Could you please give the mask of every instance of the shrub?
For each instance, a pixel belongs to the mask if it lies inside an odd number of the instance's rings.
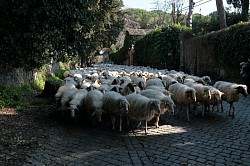
[[[240,62],[248,60],[247,59],[247,58],[250,54],[249,52],[250,48],[250,22],[246,23],[240,22],[240,23],[233,25],[229,27],[225,30],[216,32],[211,34],[206,37],[208,38],[203,41],[213,47],[214,56],[217,61],[223,66],[238,66]]]
[[[31,85],[27,84],[20,87],[1,87],[0,90],[0,107],[1,109],[7,106],[12,107],[18,108],[22,108],[25,104],[27,100],[26,96],[32,94],[33,92],[33,87]]]
[[[189,28],[178,25],[170,25],[172,26],[163,27],[159,27],[155,29],[155,30],[136,42],[135,45],[135,55],[134,59],[136,64],[144,66],[148,66],[160,68],[166,68],[177,69],[179,68],[180,54],[180,36],[181,32],[186,31],[191,31]]]

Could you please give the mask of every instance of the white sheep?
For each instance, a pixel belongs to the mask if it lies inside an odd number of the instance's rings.
[[[72,96],[70,101],[69,102],[69,109],[71,114],[71,118],[74,118],[75,120],[75,114],[76,110],[79,114],[83,111],[84,103],[84,99],[85,99],[88,92],[88,91],[84,89],[80,89],[76,91]]]
[[[101,91],[103,94],[110,91],[120,92],[120,86],[118,85],[113,85],[101,84],[100,87],[97,88],[97,90]]]
[[[131,83],[125,83],[120,86],[120,93],[124,96],[125,96],[132,93],[136,93],[135,88],[133,84],[134,83],[129,82]]]
[[[136,77],[131,77],[132,82],[136,85],[142,90],[145,89],[146,85],[146,78],[139,77],[135,76]]]
[[[80,88],[82,84],[83,80],[82,76],[79,74],[75,74],[73,75],[71,77],[71,75],[65,78],[64,77],[64,81],[63,85],[69,83],[73,84],[78,88]]]
[[[68,118],[67,115],[67,109],[69,106],[69,102],[74,94],[79,90],[77,89],[66,89],[62,95],[62,96],[60,100],[60,108],[59,106],[58,111],[60,111],[63,118]]]
[[[239,100],[240,96],[240,94],[244,95],[246,97],[248,93],[247,92],[247,86],[242,84],[233,83],[224,81],[217,81],[213,86],[225,94],[222,95],[222,100],[223,100],[230,104],[229,115],[230,116],[234,117],[234,114],[235,108],[233,104]],[[221,100],[221,111],[223,111],[223,107],[222,102]]]
[[[123,114],[127,114],[129,111],[129,104],[125,96],[123,96],[119,93],[111,91],[106,93],[105,92],[103,99],[103,110],[106,112],[111,114],[112,128],[114,131],[115,129],[115,116],[119,116],[120,120],[119,129],[119,131],[122,131],[122,116]]]
[[[184,78],[187,79],[189,79],[190,78],[194,80],[195,82],[200,83],[204,85],[208,85],[211,84],[211,78],[208,76],[204,76],[200,77],[192,75],[188,75]]]
[[[181,105],[185,105],[186,106],[186,110],[187,118],[188,122],[190,122],[189,114],[190,108],[190,104],[194,102],[196,102],[196,93],[195,89],[183,84],[179,83],[175,83],[175,84],[170,85],[169,90],[173,95],[172,94],[172,98],[175,104]]]
[[[162,93],[163,92],[153,90],[151,89],[147,89],[142,91],[141,92],[140,94],[149,98],[153,98],[158,99],[161,101],[160,107],[161,109],[160,114],[156,113],[155,114],[155,119],[156,117],[155,123],[154,123],[157,128],[159,128],[159,122],[160,116],[164,114],[166,111],[170,111],[173,115],[174,113],[174,109],[175,105],[171,97],[172,96],[167,96]]]
[[[161,110],[160,109],[160,100],[158,99],[151,99],[146,97],[139,94],[132,93],[132,94],[127,95],[126,98],[128,101],[130,105],[130,109],[128,115],[128,117],[140,121],[139,125],[140,125],[142,120],[145,120],[145,134],[147,134],[147,122],[151,120],[154,117],[155,113],[155,112],[159,114]]]
[[[164,76],[163,78],[162,76],[162,80],[166,83],[165,84],[166,89],[168,89],[170,85],[177,83],[179,82],[173,78],[169,76]]]
[[[150,89],[162,92],[164,95],[170,96],[171,94],[169,91],[162,87],[154,86],[156,85],[152,85],[145,88],[147,89],[145,90]]]
[[[211,99],[209,100],[205,100],[204,104],[205,108],[208,108],[209,113],[210,111],[210,105],[212,105],[212,113],[214,116],[214,109],[215,105],[217,107],[217,111],[219,111],[218,108],[221,101],[221,97],[224,93],[220,91],[216,88],[212,86],[206,86],[210,89],[211,95]]]
[[[84,107],[86,110],[87,114],[93,117],[93,121],[92,126],[95,126],[96,124],[96,119],[99,122],[101,122],[101,117],[103,112],[106,112],[102,110],[103,104],[103,93],[98,90],[93,90],[89,91],[85,98],[84,103]]]
[[[72,84],[71,82],[67,82],[62,86],[60,86],[55,95],[56,104],[56,108],[57,110],[60,106],[60,101],[65,91],[65,90],[74,89],[72,90],[77,90],[77,87],[76,89],[75,84]]]
[[[150,86],[154,85],[162,88],[165,88],[165,82],[162,80],[158,78],[156,79],[151,79],[146,81],[146,89],[149,85]]]
[[[210,88],[201,84],[191,82],[187,82],[184,84],[195,89],[196,93],[196,102],[194,103],[195,107],[196,110],[197,108],[197,104],[198,102],[201,103],[202,109],[202,117],[204,117],[205,109],[204,102],[210,100],[211,98],[211,93]]]

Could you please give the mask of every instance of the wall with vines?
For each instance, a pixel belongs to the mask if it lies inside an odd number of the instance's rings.
[[[180,36],[181,32],[185,30],[189,30],[190,29],[177,25],[172,25],[174,26],[163,27],[159,27],[149,34],[148,34],[143,38],[135,42],[135,49],[134,62],[136,65],[147,66],[156,67],[158,68],[179,69],[180,55]]]
[[[188,39],[184,37],[182,38],[181,53],[181,65],[183,68],[183,70],[191,74],[203,75],[207,74],[211,75],[215,79],[224,79],[233,81],[241,79],[239,74],[240,68],[239,63],[247,60],[247,58],[250,54],[250,22],[247,23],[241,23],[231,26],[227,29],[210,33],[203,36]]]

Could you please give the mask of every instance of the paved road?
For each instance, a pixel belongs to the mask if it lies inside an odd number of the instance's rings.
[[[174,117],[170,115],[166,115],[160,124],[160,128],[158,129],[151,125],[148,130],[148,133],[145,137],[143,129],[137,129],[125,128],[123,132],[111,131],[111,124],[106,122],[103,126],[95,128],[66,125],[59,123],[53,123],[46,134],[45,138],[40,140],[39,144],[39,148],[29,154],[26,162],[23,166],[36,165],[66,165],[70,166],[77,165],[125,165],[172,165],[181,165],[200,166],[205,165],[209,166],[238,165],[250,166],[250,95],[246,98],[242,97],[239,102],[235,105],[236,110],[234,119],[228,116],[227,112],[216,112],[214,117],[208,114],[203,118],[199,115],[196,116],[191,114],[191,123],[186,123],[186,118],[184,113]],[[224,103],[225,110],[228,110],[229,105]]]

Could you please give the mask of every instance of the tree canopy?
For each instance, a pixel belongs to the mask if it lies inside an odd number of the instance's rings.
[[[0,17],[2,21],[0,25],[0,45],[1,53],[0,60],[1,62],[0,67],[8,66],[21,67],[27,69],[32,69],[37,68],[48,62],[53,58],[56,60],[61,61],[68,59],[77,58],[84,56],[86,51],[88,55],[99,46],[100,48],[109,46],[115,42],[116,38],[123,27],[123,18],[121,10],[120,10],[123,5],[122,1],[118,0],[68,0],[64,1],[54,0],[32,0],[28,1],[24,0],[18,1],[0,0]]]

